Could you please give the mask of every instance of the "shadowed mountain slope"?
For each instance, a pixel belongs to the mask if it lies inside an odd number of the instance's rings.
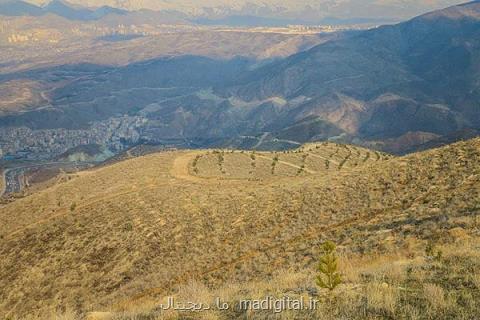
[[[291,125],[313,115],[342,129],[345,134],[367,140],[371,140],[398,137],[411,132],[428,132],[443,136],[464,128],[478,129],[480,125],[480,110],[477,103],[479,99],[480,57],[480,2],[474,2],[431,13],[397,25],[379,27],[348,38],[326,43],[255,71],[244,78],[243,83],[221,92],[248,100],[263,99],[278,95],[289,101],[308,98],[305,103],[285,109],[285,118],[290,119]]]

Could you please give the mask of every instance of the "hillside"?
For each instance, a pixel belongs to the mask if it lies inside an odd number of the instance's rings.
[[[398,158],[356,147],[331,144],[311,144],[291,152],[279,153],[211,150],[163,152],[129,160],[94,170],[77,173],[50,188],[11,203],[0,208],[0,316],[45,315],[68,310],[77,312],[130,310],[150,304],[154,308],[161,298],[193,280],[219,289],[233,282],[268,281],[277,277],[279,270],[304,270],[305,274],[314,272],[321,243],[327,239],[335,240],[345,255],[356,256],[358,260],[393,256],[408,251],[411,258],[421,256],[426,243],[431,240],[440,245],[451,244],[460,237],[478,239],[476,219],[480,194],[480,138],[442,148]],[[471,287],[452,283],[467,294],[475,294]],[[476,295],[467,300],[475,304]],[[462,307],[466,312],[475,306]]]

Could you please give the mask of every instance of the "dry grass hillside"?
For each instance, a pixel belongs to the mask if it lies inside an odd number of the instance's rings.
[[[308,145],[289,153],[271,153],[231,151],[183,151],[159,153],[125,161],[93,171],[80,172],[69,180],[0,208],[0,315],[9,318],[81,318],[90,312],[105,311],[89,315],[91,319],[199,319],[269,319],[273,316],[288,319],[344,318],[473,318],[479,301],[480,262],[477,218],[480,208],[480,138],[426,152],[398,158],[355,147],[330,144]],[[268,295],[319,296],[326,302],[315,312],[273,314],[266,311],[212,310],[204,314],[177,313],[160,314],[157,306],[168,295],[210,302],[217,294],[232,303],[242,298]],[[314,276],[321,245],[327,239],[337,242],[344,282],[332,296],[324,297],[325,292],[315,287]],[[444,254],[432,258],[424,252],[427,245]]]

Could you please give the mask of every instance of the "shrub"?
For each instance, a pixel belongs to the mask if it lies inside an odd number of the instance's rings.
[[[445,294],[444,290],[440,286],[433,284],[427,283],[426,285],[425,283],[423,290],[423,294],[425,298],[429,304],[432,309],[436,311],[445,309],[448,307],[448,303],[446,299],[445,298]]]
[[[366,288],[367,301],[369,306],[378,312],[385,312],[390,315],[394,315],[398,299],[398,293],[396,289],[390,286],[386,283],[378,284],[380,283],[369,283]]]
[[[443,253],[441,250],[436,250],[436,249],[433,242],[431,241],[430,240],[427,244],[425,251],[426,256],[428,259],[432,259],[438,261],[439,261],[442,259]]]

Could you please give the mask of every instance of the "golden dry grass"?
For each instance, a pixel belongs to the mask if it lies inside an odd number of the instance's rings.
[[[308,146],[295,153],[278,155],[279,160],[293,165],[279,166],[272,176],[270,160],[258,165],[253,178],[244,177],[253,158],[245,152],[184,151],[159,153],[129,160],[92,171],[81,172],[75,178],[11,203],[0,208],[0,315],[15,317],[37,316],[44,318],[67,309],[82,315],[95,311],[138,314],[138,307],[148,313],[166,296],[194,282],[197,288],[184,296],[212,297],[208,290],[234,290],[227,284],[261,283],[282,295],[284,285],[271,284],[279,272],[292,289],[297,290],[295,282],[310,283],[319,253],[319,245],[328,238],[338,243],[341,255],[349,258],[343,265],[350,286],[343,287],[352,306],[339,305],[338,311],[358,312],[360,296],[371,296],[372,312],[389,318],[399,310],[413,314],[421,311],[416,304],[403,304],[402,292],[390,290],[393,284],[397,287],[414,278],[420,283],[442,285],[431,280],[431,272],[416,267],[416,257],[422,256],[427,241],[450,246],[457,241],[474,241],[478,232],[476,221],[480,184],[480,140],[476,139],[440,149],[401,158],[393,158],[360,148],[331,145]],[[338,163],[337,169],[319,171],[326,156]],[[440,297],[437,291],[421,287],[415,290],[426,294],[434,301]],[[305,153],[316,154],[305,159],[305,167],[311,171],[296,175]],[[451,301],[445,294],[445,308],[432,309],[431,314],[451,310]],[[468,264],[452,264],[448,268],[458,273]],[[468,282],[478,286],[478,276],[471,271]],[[223,154],[222,167],[231,179],[226,179],[218,162],[218,154]],[[193,163],[197,155],[199,172],[195,174]],[[469,264],[476,265],[477,260],[468,257]],[[207,317],[225,317],[214,312]],[[265,290],[251,293],[261,297]],[[264,154],[266,158],[274,159],[275,154]],[[239,297],[245,292],[240,289],[234,297]]]
[[[478,276],[480,263],[478,256],[478,247],[480,243],[478,239],[474,242],[461,242],[463,249],[459,253],[457,244],[448,244],[441,247],[445,255],[440,261],[432,261],[423,256],[409,257],[409,252],[404,250],[382,255],[351,255],[342,257],[340,270],[345,282],[331,293],[317,288],[313,285],[315,275],[312,269],[290,270],[279,270],[267,279],[245,282],[230,282],[218,287],[210,288],[199,282],[192,281],[174,288],[171,293],[177,303],[193,302],[213,306],[211,310],[199,312],[181,311],[176,310],[162,311],[157,307],[162,303],[166,305],[166,299],[151,300],[137,305],[128,312],[107,312],[109,319],[247,319],[413,319],[475,319],[479,303],[480,292],[470,287],[472,283],[468,279],[469,275]],[[246,299],[265,299],[266,297],[299,299],[303,297],[307,302],[310,297],[319,300],[316,310],[285,311],[277,314],[272,310],[243,310],[238,308],[240,301]],[[221,297],[231,308],[227,310],[217,310],[216,305],[216,297]],[[422,270],[423,275],[420,280],[417,273]],[[347,269],[347,265],[355,267]]]

